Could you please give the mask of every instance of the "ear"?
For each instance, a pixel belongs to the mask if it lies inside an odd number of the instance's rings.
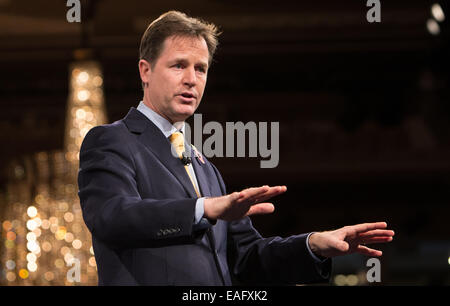
[[[139,68],[140,75],[141,79],[144,84],[148,84],[149,82],[149,77],[151,73],[151,64],[147,61],[143,59],[141,59],[138,64]]]

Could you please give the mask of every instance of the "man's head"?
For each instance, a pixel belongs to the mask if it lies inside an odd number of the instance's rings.
[[[185,120],[195,112],[202,98],[206,83],[208,70],[218,43],[217,38],[219,34],[215,26],[175,11],[171,11],[162,15],[149,25],[142,38],[140,48],[140,54],[139,69],[144,91],[144,103],[149,107],[172,123]]]

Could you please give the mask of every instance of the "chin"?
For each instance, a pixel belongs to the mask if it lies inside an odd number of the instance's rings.
[[[176,118],[180,119],[176,121],[184,121],[194,114],[194,113],[196,109],[190,106],[188,107],[184,107],[179,110],[176,115]]]

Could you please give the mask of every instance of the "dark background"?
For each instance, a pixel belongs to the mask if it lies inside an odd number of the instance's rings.
[[[276,210],[273,215],[252,217],[254,224],[264,236],[281,235],[332,229],[361,222],[384,221],[397,233],[394,242],[380,247],[385,253],[382,259],[382,284],[450,285],[450,243],[448,219],[450,211],[450,164],[449,35],[448,20],[440,23],[441,33],[435,37],[427,31],[426,22],[431,16],[430,7],[435,1],[381,1],[381,23],[368,23],[366,1],[255,1],[251,0],[167,1],[107,0],[89,3],[83,0],[82,24],[66,22],[66,1],[49,0],[35,1],[0,0],[0,164],[0,191],[9,179],[8,165],[20,156],[37,152],[63,149],[66,106],[68,95],[68,66],[73,60],[73,51],[83,46],[95,50],[95,58],[103,67],[105,101],[109,122],[121,119],[132,106],[136,107],[142,97],[137,64],[140,38],[148,23],[167,10],[175,9],[214,23],[223,31],[215,61],[209,72],[207,89],[197,113],[203,114],[203,121],[234,122],[280,122],[280,160],[277,168],[261,170],[258,158],[213,158],[230,191],[263,184],[286,185],[289,192],[274,199]],[[351,256],[336,260],[335,273],[347,274],[367,270],[364,257]],[[448,19],[450,10],[441,2]]]

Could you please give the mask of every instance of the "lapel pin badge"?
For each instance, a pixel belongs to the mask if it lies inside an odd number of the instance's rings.
[[[205,162],[201,154],[193,144],[192,147],[194,149],[194,153],[197,159],[200,160],[201,163],[205,164]]]

